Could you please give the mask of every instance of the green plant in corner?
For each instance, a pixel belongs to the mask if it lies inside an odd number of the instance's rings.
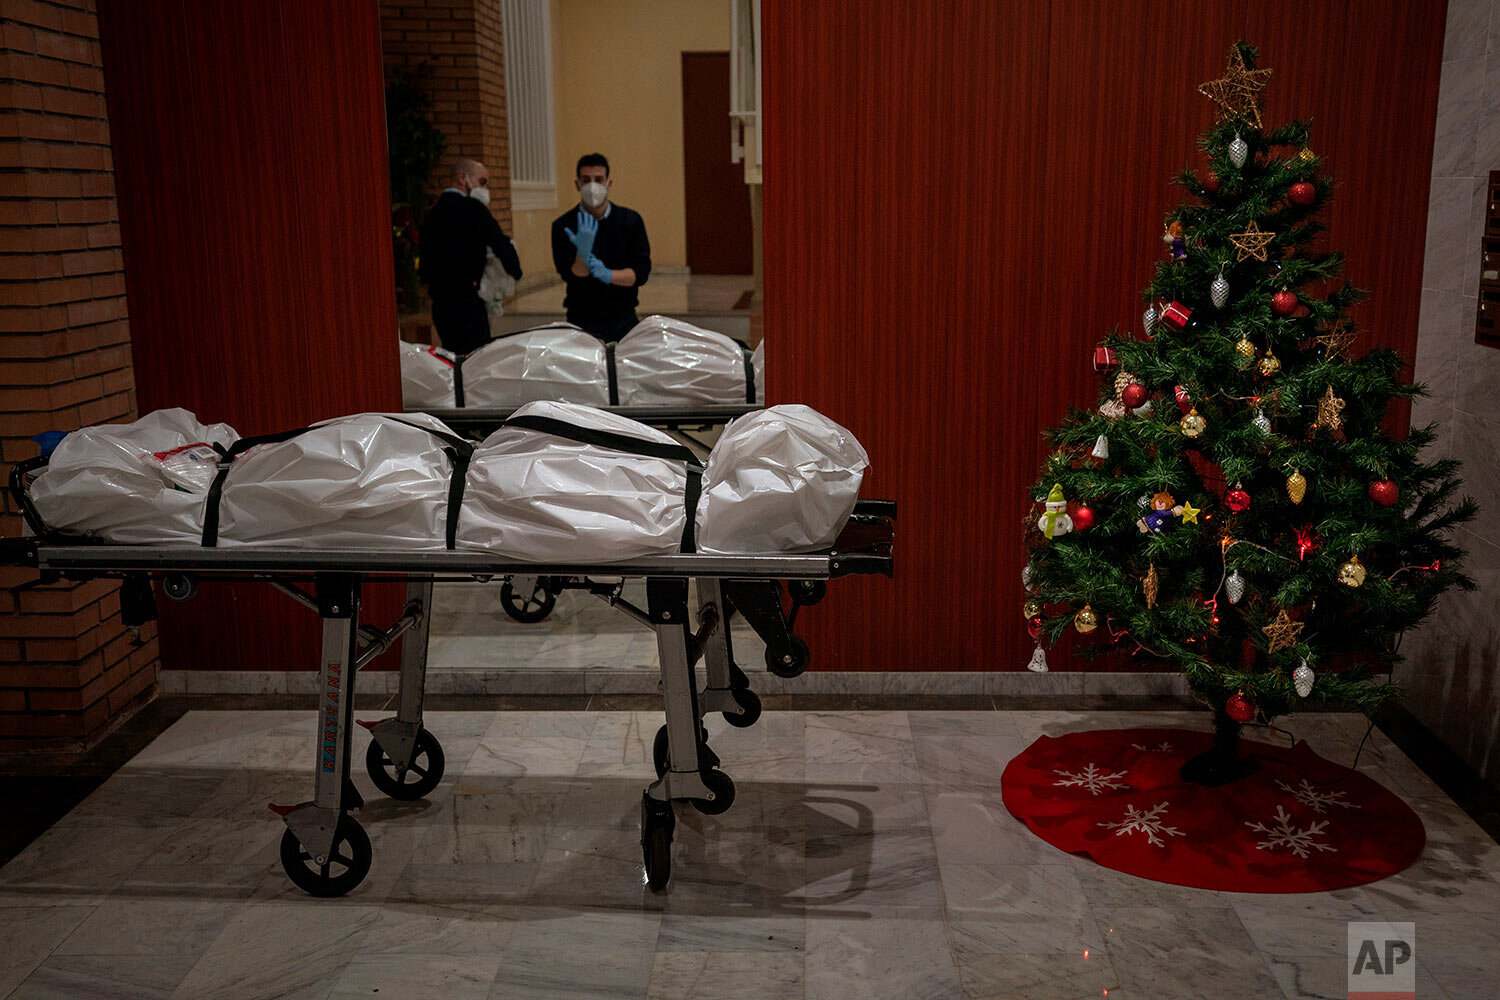
[[[430,116],[431,100],[419,85],[426,68],[425,62],[413,73],[403,69],[396,70],[386,84],[385,93],[392,207],[392,233],[398,305],[401,312],[414,312],[420,308],[421,284],[418,275],[418,248],[419,232],[427,207],[426,187],[428,178],[446,150],[446,135],[432,124]]]

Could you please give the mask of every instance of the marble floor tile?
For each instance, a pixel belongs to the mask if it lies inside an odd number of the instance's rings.
[[[328,1000],[361,1000],[378,995],[397,997],[439,996],[445,1000],[486,1000],[501,961],[500,953],[468,954],[461,956],[448,954],[394,954],[362,953],[352,958],[335,983]]]
[[[29,976],[90,914],[95,907],[89,905],[57,906],[14,906],[0,912],[5,928],[4,938],[5,946],[0,949],[0,995],[6,994]]]
[[[962,995],[967,1000],[1048,1000],[1101,997],[1111,1000],[1128,1000],[1132,997],[1154,998],[1151,992],[1140,994],[1119,987],[1119,979],[1106,951],[1100,950],[1065,952],[1050,950],[1039,953],[968,953],[958,956]]]
[[[646,1000],[745,1000],[749,998],[780,998],[804,996],[804,957],[800,954],[772,954],[716,951],[660,951],[655,955]]]
[[[1052,952],[1071,954],[1098,950],[1105,946],[1090,904],[1078,880],[1067,866],[1040,866],[954,864],[941,868],[943,896],[954,948],[961,961],[969,954],[1009,953],[1042,954]]]
[[[184,953],[164,955],[55,955],[44,962],[13,992],[8,995],[8,1000],[166,1000],[186,976],[197,957]]]
[[[1058,864],[1069,856],[1037,837],[1006,809],[998,789],[954,790],[942,788],[927,788],[925,795],[935,854],[940,865],[959,864],[1008,864],[1041,865]]]
[[[175,896],[148,898],[117,894],[105,901],[56,948],[54,955],[126,956],[179,955],[196,958],[202,955],[243,906],[243,902],[213,899],[188,900]]]
[[[1329,997],[1344,1000],[1348,995],[1348,957],[1342,950],[1338,955],[1283,956],[1267,957],[1267,965],[1288,1000],[1324,1000]],[[1457,994],[1450,994],[1438,986],[1432,974],[1418,960],[1417,967],[1416,996],[1422,1000],[1456,1000]]]
[[[540,907],[523,912],[509,947],[502,953],[500,966],[489,995],[496,1000],[572,998],[579,1000],[608,1000],[645,995],[651,976],[660,915],[636,912]]]
[[[941,908],[892,908],[873,914],[841,916],[822,915],[808,919],[805,984],[807,1000],[859,997],[863,1000],[947,1000],[961,994],[958,967],[947,937]]]
[[[1140,906],[1095,906],[1095,917],[1109,957],[1123,987],[1162,1000],[1198,1000],[1209,995],[1280,1000],[1282,991],[1232,908],[1226,906],[1176,909]]]

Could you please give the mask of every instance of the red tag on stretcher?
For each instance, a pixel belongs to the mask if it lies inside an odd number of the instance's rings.
[[[1192,310],[1173,300],[1162,312],[1161,321],[1174,329],[1178,331],[1182,330],[1189,320]]]
[[[1115,350],[1099,346],[1094,349],[1093,359],[1095,371],[1104,371],[1119,364]]]

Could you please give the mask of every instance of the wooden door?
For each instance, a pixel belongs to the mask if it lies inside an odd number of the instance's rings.
[[[687,265],[694,274],[753,274],[751,210],[749,192],[743,176],[743,165],[731,161],[730,122],[730,65],[728,52],[683,52],[682,57],[683,126]]]

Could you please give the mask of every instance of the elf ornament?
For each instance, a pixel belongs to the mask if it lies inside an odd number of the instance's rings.
[[[1243,692],[1237,692],[1227,699],[1225,705],[1225,712],[1234,722],[1244,724],[1253,718],[1255,711],[1253,704],[1244,696]]]
[[[1313,670],[1304,658],[1293,672],[1292,677],[1295,689],[1299,697],[1306,698],[1311,692],[1316,678]]]
[[[1044,503],[1045,509],[1037,523],[1045,538],[1050,541],[1055,537],[1067,534],[1072,528],[1072,522],[1066,511],[1066,503],[1060,483],[1054,483]]]
[[[1271,303],[1273,310],[1280,315],[1289,315],[1297,308],[1298,300],[1296,295],[1284,287],[1272,296]]]
[[[1305,182],[1295,183],[1289,188],[1287,198],[1293,204],[1300,206],[1307,206],[1312,204],[1315,198],[1315,188],[1311,183]]]
[[[1097,628],[1098,620],[1090,605],[1086,604],[1074,617],[1074,626],[1081,634],[1089,634]]]
[[[1359,588],[1365,580],[1367,573],[1366,569],[1361,563],[1357,554],[1351,556],[1349,560],[1340,566],[1338,573],[1338,579],[1340,583],[1351,588]]]
[[[1368,490],[1368,495],[1372,501],[1382,506],[1391,506],[1396,502],[1399,496],[1399,490],[1395,483],[1388,480],[1382,479],[1371,484]]]
[[[1223,309],[1227,303],[1230,291],[1230,287],[1221,270],[1210,285],[1210,295],[1213,306],[1217,309]]]

